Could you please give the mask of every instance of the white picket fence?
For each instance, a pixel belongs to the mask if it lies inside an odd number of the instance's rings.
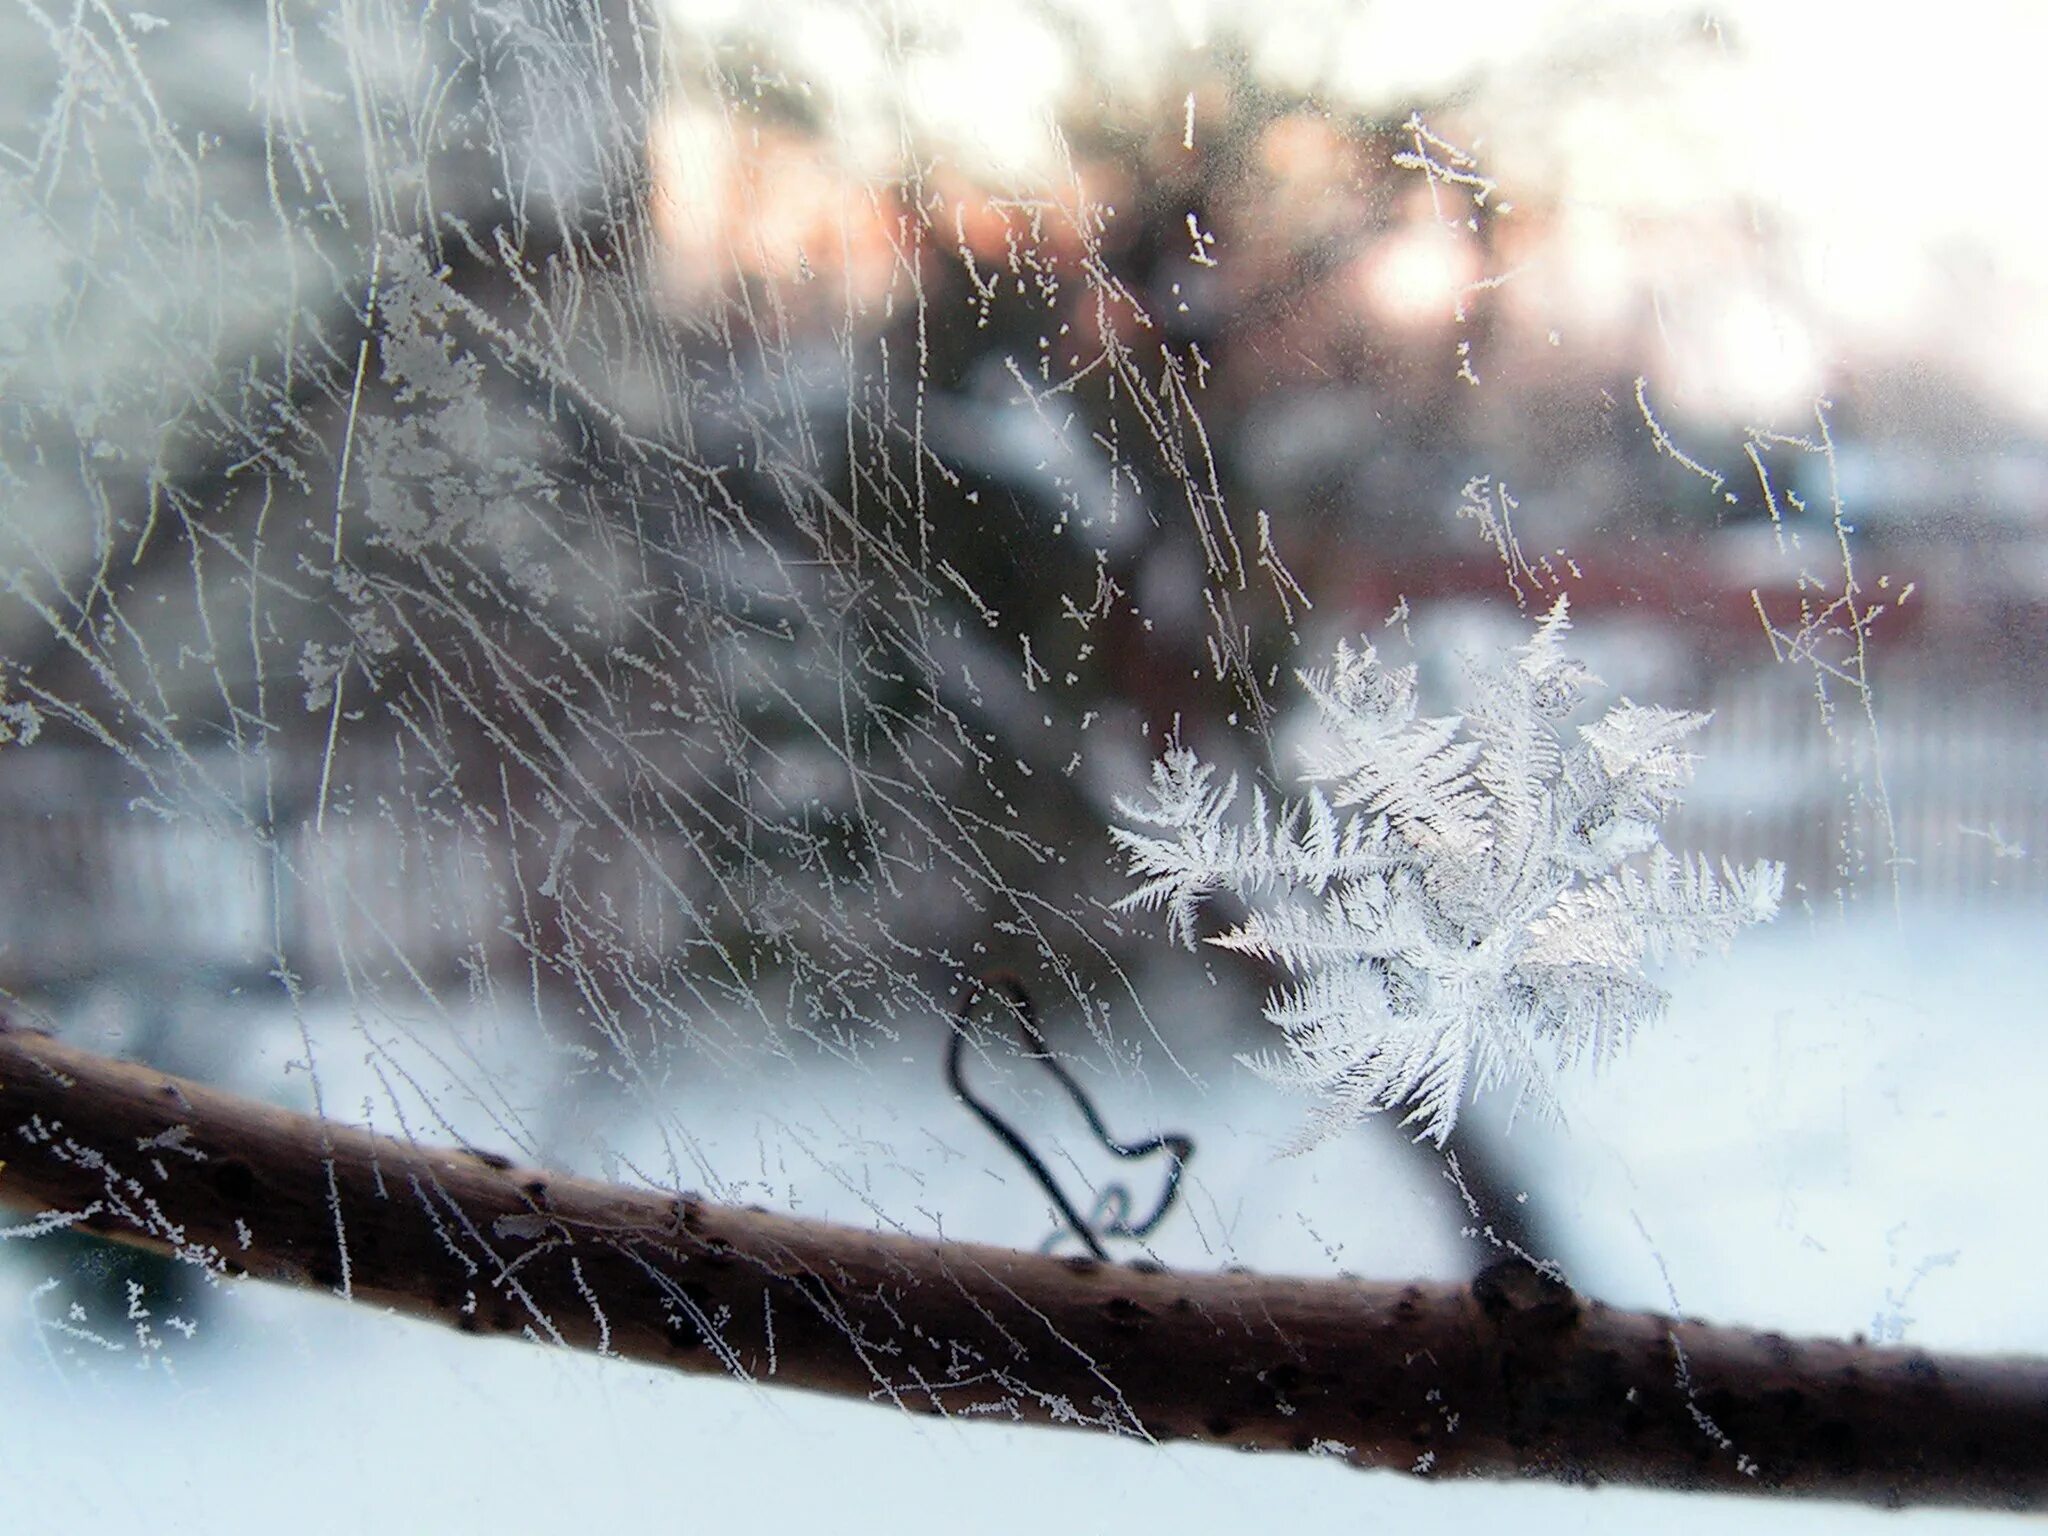
[[[267,840],[253,811],[163,801],[128,768],[102,757],[42,746],[0,754],[0,980],[16,989],[121,970],[263,973],[275,968],[280,943],[303,980],[332,979],[347,965],[368,974],[415,970],[423,984],[443,985],[463,971],[518,958],[519,881],[540,882],[546,869],[513,868],[503,849],[480,842],[477,829],[413,816],[400,795],[368,814],[330,816],[321,831],[302,818]],[[1716,717],[1699,739],[1700,771],[1688,804],[1666,831],[1671,846],[1739,860],[1782,860],[1794,901],[1881,900],[1893,894],[1979,904],[2048,896],[2048,700],[1946,687],[1940,674],[1901,675],[1878,686],[1873,721],[1853,693],[1839,692],[1830,721],[1805,674],[1789,666],[1722,681],[1706,702]],[[620,912],[629,947],[658,932],[658,914]]]
[[[275,928],[271,859],[242,813],[213,799],[209,806],[171,802],[145,776],[105,754],[40,746],[0,754],[0,962],[0,976],[9,987],[31,987],[122,972],[208,969],[234,973],[268,969]]]
[[[1810,897],[1914,895],[1954,901],[1989,902],[2035,898],[2048,890],[2048,702],[2021,694],[1957,689],[1937,672],[1914,668],[1878,680],[1869,710],[1854,690],[1838,687],[1824,706],[1809,671],[1786,667],[1723,681],[1708,702],[1715,718],[1699,739],[1700,761],[1694,792],[1667,832],[1671,844],[1738,859],[1771,858],[1786,863],[1789,883]]]

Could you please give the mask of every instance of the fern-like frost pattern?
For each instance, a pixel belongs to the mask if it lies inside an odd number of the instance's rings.
[[[1554,1115],[1554,1073],[1581,1060],[1605,1061],[1666,1010],[1668,994],[1644,975],[1645,962],[1689,959],[1774,915],[1782,894],[1783,867],[1762,861],[1743,869],[1669,851],[1658,826],[1677,806],[1694,768],[1689,743],[1708,716],[1622,701],[1590,725],[1566,726],[1597,679],[1563,651],[1569,611],[1562,596],[1529,639],[1474,675],[1475,702],[1464,716],[1418,718],[1415,669],[1385,667],[1370,644],[1339,646],[1330,669],[1299,674],[1324,729],[1305,765],[1306,796],[1275,804],[1256,787],[1239,815],[1240,788],[1176,742],[1154,766],[1148,798],[1119,805],[1129,824],[1112,831],[1137,884],[1119,907],[1162,912],[1175,941],[1194,947],[1202,906],[1221,892],[1237,898],[1249,915],[1206,942],[1281,966],[1292,980],[1269,999],[1265,1016],[1282,1031],[1284,1049],[1245,1058],[1253,1068],[1318,1099],[1304,1145],[1377,1112],[1402,1110],[1405,1123],[1442,1146],[1469,1098],[1493,1089]]]

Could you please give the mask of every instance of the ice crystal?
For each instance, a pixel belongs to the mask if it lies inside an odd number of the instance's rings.
[[[1193,946],[1201,906],[1222,892],[1238,898],[1249,915],[1207,942],[1281,966],[1292,982],[1270,998],[1265,1015],[1285,1033],[1285,1051],[1246,1058],[1260,1072],[1320,1097],[1306,1140],[1314,1140],[1374,1112],[1406,1107],[1405,1122],[1442,1145],[1468,1097],[1495,1087],[1553,1113],[1552,1073],[1579,1060],[1603,1061],[1667,1007],[1667,994],[1643,973],[1645,961],[1689,958],[1776,912],[1783,868],[1765,862],[1741,869],[1674,854],[1661,843],[1658,823],[1677,806],[1693,766],[1687,742],[1708,716],[1622,701],[1574,732],[1565,724],[1596,680],[1562,650],[1568,610],[1562,597],[1528,641],[1475,673],[1476,701],[1464,717],[1418,718],[1415,669],[1386,667],[1371,645],[1339,645],[1331,669],[1300,675],[1324,730],[1306,765],[1307,796],[1275,805],[1255,787],[1247,818],[1233,818],[1240,788],[1176,742],[1155,766],[1147,803],[1119,802],[1131,826],[1113,831],[1138,885],[1121,907],[1164,911],[1174,938]]]

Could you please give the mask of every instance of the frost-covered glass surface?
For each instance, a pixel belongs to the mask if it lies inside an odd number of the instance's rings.
[[[1450,1279],[1519,1248],[1600,1298],[1761,1327],[2041,1354],[2040,1238],[2024,1215],[2042,1159],[2043,634],[2048,617],[2048,282],[2002,146],[2030,142],[2035,22],[1964,3],[1895,34],[1808,4],[1484,6],[1449,21],[1396,5],[399,4],[17,8],[0,15],[0,977],[11,1017],[279,1104],[540,1165],[923,1235],[1072,1248],[1041,1189],[948,1090],[942,1063],[962,993],[997,969],[1024,977],[1050,1047],[1124,1135],[1188,1130],[1198,1145],[1180,1202],[1137,1253],[1175,1266]],[[474,1529],[727,1516],[768,1528],[1345,1527],[1383,1518],[1716,1529],[1739,1516],[1714,1499],[1421,1483],[1314,1463],[951,1423],[466,1339],[34,1229],[0,1248],[6,1509],[23,1529]],[[1434,803],[1411,813],[1376,788],[1261,817],[1353,764],[1297,680],[1340,657],[1324,701],[1402,674],[1404,721],[1466,713],[1484,753],[1403,725]],[[1070,1186],[1151,1203],[1159,1172],[1113,1164],[1021,1039],[985,1032],[968,1070]],[[1237,883],[1143,857],[1131,814],[1162,757],[1191,827],[1287,869]],[[1392,1108],[1298,1150],[1302,1101],[1240,1063],[1274,1049],[1314,1079],[1334,1038],[1341,1097]],[[1357,872],[1339,934],[1259,911],[1261,885],[1325,886]],[[1373,1059],[1368,1005],[1431,1022],[1417,1056]],[[1559,1114],[1532,1122],[1471,1083],[1534,1073]],[[1804,1529],[1877,1519],[1857,1509],[1751,1507],[1738,1517]],[[1209,795],[1234,776],[1261,838],[1208,825]],[[1598,1071],[1503,1060],[1534,1029]],[[1691,968],[1663,968],[1655,928],[1672,938],[1732,941]],[[1133,859],[1179,931],[1130,908]],[[1467,662],[1526,681],[1471,698]],[[1056,1512],[990,1490],[1072,1488]],[[1713,868],[1651,860],[1652,829]],[[1397,889],[1433,837],[1427,898]],[[1343,940],[1348,984],[1307,952]],[[1453,927],[1484,959],[1446,969]]]

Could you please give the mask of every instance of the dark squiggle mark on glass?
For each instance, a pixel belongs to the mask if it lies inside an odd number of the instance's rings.
[[[1088,1094],[1049,1048],[1040,1030],[1028,989],[1015,974],[996,970],[968,983],[954,1019],[944,1069],[951,1090],[1028,1170],[1055,1205],[1066,1224],[1099,1261],[1108,1262],[1104,1238],[1146,1239],[1163,1222],[1178,1197],[1182,1176],[1195,1148],[1191,1137],[1170,1132],[1127,1143],[1113,1137]],[[1133,1202],[1129,1189],[1119,1181],[1107,1185],[1098,1196],[1092,1217],[1083,1217],[1029,1143],[964,1081],[963,1049],[967,1036],[966,1024],[976,1004],[988,993],[998,994],[1012,1009],[1024,1036],[1027,1058],[1041,1062],[1072,1099],[1101,1145],[1120,1158],[1135,1159],[1163,1151],[1168,1157],[1168,1176],[1158,1203],[1141,1223],[1130,1220]]]

